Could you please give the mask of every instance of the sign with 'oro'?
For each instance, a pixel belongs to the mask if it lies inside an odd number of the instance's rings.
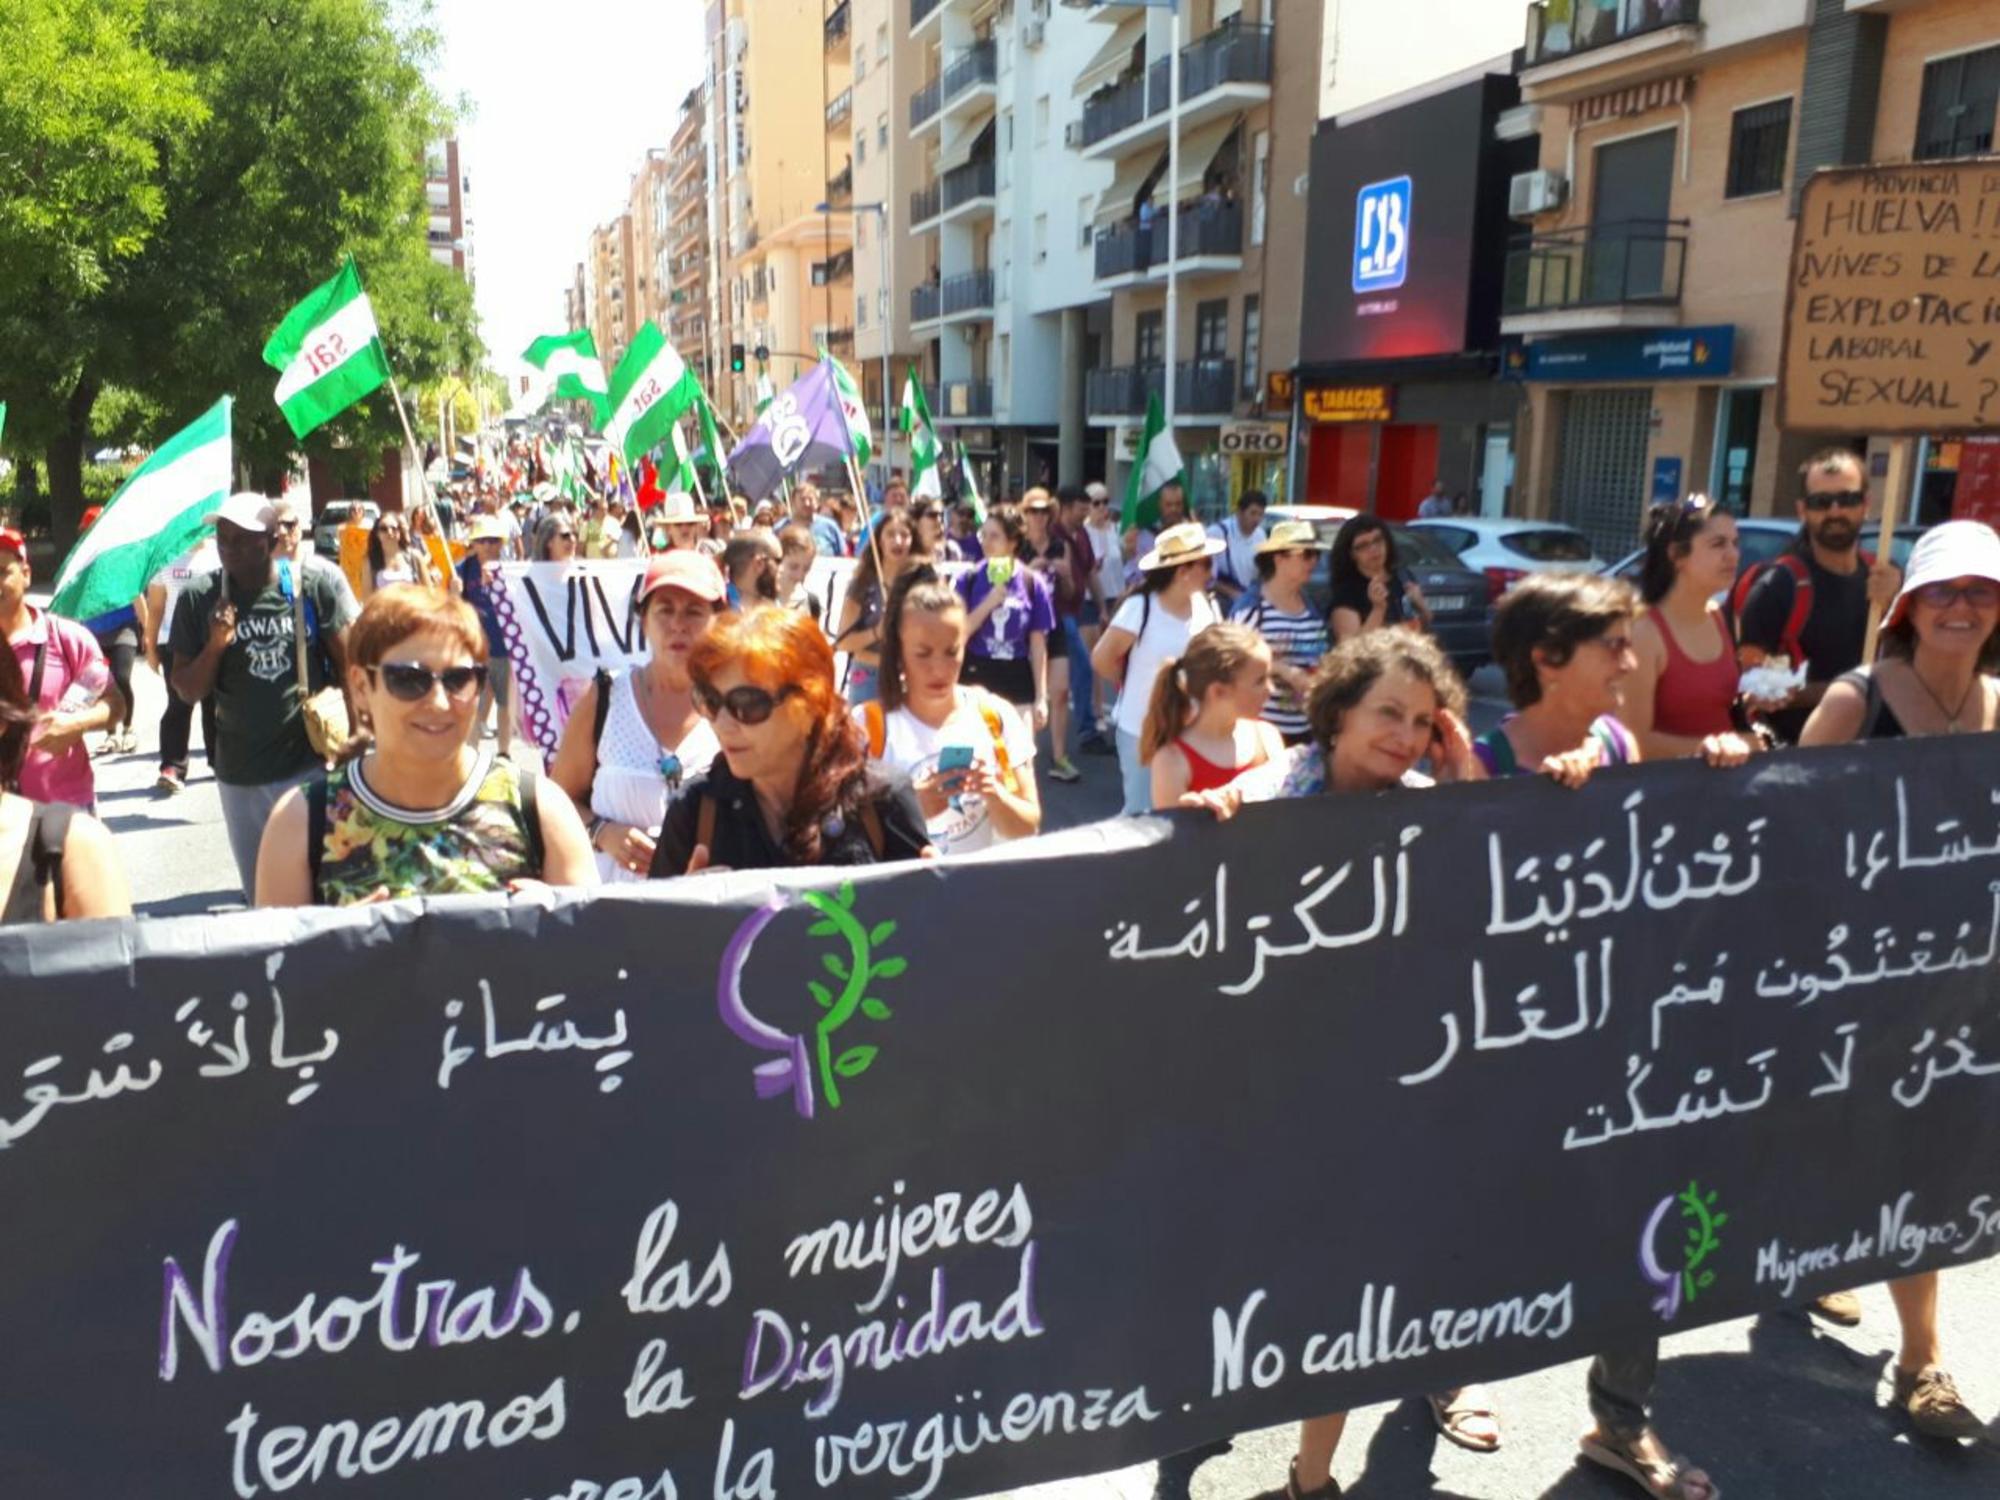
[[[1779,387],[1779,423],[1792,431],[1895,436],[1959,433],[2000,424],[2000,159],[1825,170],[1809,180],[1798,217],[1789,284]]]

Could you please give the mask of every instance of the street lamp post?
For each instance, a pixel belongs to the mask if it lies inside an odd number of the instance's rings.
[[[892,284],[889,251],[889,210],[886,201],[850,204],[849,210],[854,213],[871,212],[876,216],[881,283],[887,310],[878,319],[882,339],[883,439],[883,460],[885,480],[892,467],[893,437],[891,374],[891,353],[895,298]],[[820,202],[815,210],[823,214],[830,214],[836,210],[830,202]]]

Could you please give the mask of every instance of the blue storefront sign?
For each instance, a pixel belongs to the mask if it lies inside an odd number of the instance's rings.
[[[1556,337],[1509,347],[1506,354],[1506,374],[1516,379],[1564,382],[1694,380],[1711,380],[1729,376],[1733,371],[1734,325],[1712,325],[1703,327],[1631,331]]]
[[[1358,294],[1403,287],[1409,268],[1413,199],[1413,179],[1407,175],[1362,186],[1357,195],[1355,244],[1351,288]]]
[[[1651,495],[1652,502],[1656,504],[1672,503],[1682,497],[1683,459],[1677,456],[1656,456],[1653,461]]]

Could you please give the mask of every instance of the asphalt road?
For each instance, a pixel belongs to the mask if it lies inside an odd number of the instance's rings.
[[[2000,1495],[2000,1421],[1988,1428],[1986,1445],[1949,1449],[1912,1437],[1887,1402],[1897,1325],[1886,1293],[1879,1287],[1863,1291],[1864,1322],[1854,1330],[1835,1330],[1786,1313],[1694,1330],[1666,1339],[1656,1418],[1670,1443],[1705,1466],[1732,1500],[1996,1500]],[[1489,1456],[1467,1453],[1436,1438],[1421,1398],[1368,1408],[1350,1419],[1335,1474],[1354,1500],[1531,1500],[1614,1500],[1639,1494],[1629,1483],[1575,1463],[1576,1439],[1590,1426],[1584,1400],[1584,1365],[1576,1362],[1494,1385],[1504,1431],[1503,1449]],[[145,915],[203,912],[240,900],[211,780],[197,753],[190,788],[172,799],[155,795],[157,725],[165,689],[142,665],[137,686],[141,754],[99,760],[100,812],[117,836],[137,905]],[[1946,1360],[1970,1406],[1992,1421],[2000,1410],[2000,1258],[1948,1273],[1943,1294]],[[1294,1432],[1285,1426],[1241,1436],[1234,1451],[1203,1466],[1192,1485],[1194,1500],[1244,1500],[1282,1485]],[[1113,814],[1119,799],[1115,759],[1084,756],[1085,780],[1074,786],[1043,782],[1049,826],[1064,828]],[[1010,1500],[1145,1500],[1152,1494],[1152,1468],[1145,1466],[1008,1493]],[[1475,679],[1474,731],[1491,726],[1502,710],[1490,668]],[[1476,1144],[1468,1143],[1467,1170],[1478,1170]],[[1274,1206],[1268,1231],[1285,1232]],[[1837,1144],[1829,1143],[1829,1166],[1838,1166]]]

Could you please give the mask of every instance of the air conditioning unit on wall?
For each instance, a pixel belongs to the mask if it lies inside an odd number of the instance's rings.
[[[1022,27],[1022,42],[1025,49],[1038,49],[1043,45],[1045,34],[1044,22],[1031,20]]]
[[[1511,218],[1524,219],[1559,209],[1567,199],[1568,180],[1560,173],[1543,169],[1515,175],[1510,181],[1509,198],[1509,214]]]

